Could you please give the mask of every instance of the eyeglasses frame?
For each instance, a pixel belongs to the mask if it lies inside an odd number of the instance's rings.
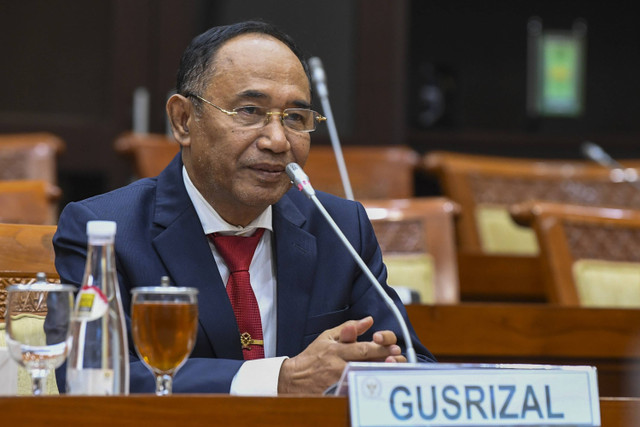
[[[297,130],[285,125],[284,118],[288,115],[287,110],[300,110],[311,111],[314,115],[314,123],[320,123],[326,121],[327,119],[319,113],[311,109],[299,108],[287,108],[280,112],[267,111],[265,115],[265,121],[263,126],[266,126],[271,116],[279,116],[282,126],[286,129],[296,132],[309,133],[315,131],[317,127],[309,130]],[[193,97],[217,109],[228,116],[237,116],[238,112],[233,110],[229,111],[196,94],[188,92],[183,96],[188,97]]]

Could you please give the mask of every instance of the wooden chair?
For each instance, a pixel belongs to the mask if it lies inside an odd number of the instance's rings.
[[[132,159],[135,174],[137,178],[153,177],[158,175],[169,163],[180,150],[180,145],[174,140],[163,134],[145,134],[128,132],[119,136],[115,142],[115,149],[118,153]]]
[[[383,257],[389,271],[389,283],[395,286],[407,287],[416,290],[420,295],[420,303],[458,303],[459,295],[453,221],[459,210],[458,205],[445,198],[424,198],[369,200],[362,201],[371,220],[383,253]]]
[[[57,157],[64,150],[65,145],[61,138],[49,133],[25,133],[21,134],[0,134],[0,180],[26,179],[33,180],[41,180],[57,185]]]
[[[14,284],[35,282],[37,272],[45,272],[48,282],[59,283],[59,277],[54,264],[54,253],[52,239],[57,227],[49,225],[14,224],[0,224],[0,347],[4,347],[4,320],[6,308],[7,287]],[[17,373],[6,373],[8,377],[17,378],[17,394],[30,394],[30,381],[28,373],[21,367]],[[57,394],[57,388],[53,371],[47,380],[47,394]],[[32,301],[33,313],[42,313],[42,308],[38,301]],[[17,365],[9,364],[8,369],[17,368]],[[41,315],[36,321],[42,323],[44,320]]]
[[[408,198],[414,196],[414,172],[420,161],[419,155],[408,146],[342,146],[342,151],[353,193],[355,199],[377,199]],[[345,193],[334,152],[332,146],[312,145],[307,162],[304,169],[315,189],[325,191],[345,198]]]
[[[59,187],[42,180],[0,180],[0,222],[5,223],[17,223],[30,224],[53,225],[57,223],[57,202],[61,193]]]
[[[540,246],[544,278],[549,300],[558,304],[574,306],[616,306],[640,308],[640,210],[586,206],[539,201],[529,201],[511,206],[511,214],[519,223],[531,226],[535,232]]]
[[[55,256],[53,248],[52,239],[57,227],[50,225],[14,224],[0,224],[0,321],[4,320],[6,292],[6,288],[12,284],[25,283],[30,283],[34,281],[38,272],[44,272],[52,283],[59,281],[59,276],[55,268],[54,261]]]
[[[464,250],[495,253],[534,255],[538,250],[535,237],[531,231],[519,227],[509,217],[508,206],[528,200],[543,200],[597,206],[613,206],[633,208],[640,208],[640,193],[638,189],[626,182],[614,182],[608,169],[589,161],[571,161],[509,158],[436,151],[425,154],[422,164],[425,170],[437,177],[445,196],[460,204],[461,212],[456,225],[460,248]],[[640,161],[625,162],[625,166],[640,170]]]
[[[609,170],[591,162],[578,160],[571,161],[557,160],[525,159],[434,151],[423,156],[422,168],[437,177],[444,195],[460,205],[461,211],[456,222],[459,273],[461,297],[462,301],[494,301],[547,302],[547,294],[543,286],[538,245],[535,233],[529,228],[516,224],[508,213],[508,205],[534,199],[567,202],[598,206],[640,207],[640,193],[634,186],[624,182],[613,182]],[[625,162],[626,167],[640,168],[640,161]]]

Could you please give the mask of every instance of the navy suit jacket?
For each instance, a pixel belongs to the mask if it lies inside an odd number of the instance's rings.
[[[131,302],[130,291],[133,287],[159,285],[161,276],[169,276],[172,285],[198,288],[199,326],[196,345],[189,359],[175,377],[173,392],[228,392],[233,378],[243,362],[238,329],[230,302],[199,219],[183,184],[180,153],[158,177],[143,179],[111,192],[67,205],[61,214],[53,241],[56,255],[55,264],[63,283],[81,284],[86,256],[86,222],[95,219],[116,221],[117,225],[115,245],[119,284],[128,326]],[[296,356],[322,332],[347,320],[373,315],[374,327],[359,339],[371,341],[373,330],[394,330],[404,349],[401,331],[391,313],[314,204],[296,189],[291,189],[273,207],[274,249],[277,279],[277,356]],[[370,222],[361,204],[319,192],[318,197],[406,318],[406,312],[394,291],[386,285],[386,269]],[[131,360],[131,392],[151,392],[155,389],[153,377],[137,358],[130,338]],[[419,341],[410,326],[415,349],[421,361],[434,361],[433,357]],[[62,391],[63,374],[59,371],[58,380]]]

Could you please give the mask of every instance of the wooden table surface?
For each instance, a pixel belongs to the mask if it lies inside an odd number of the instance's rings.
[[[99,427],[178,426],[183,427],[200,426],[235,426],[239,427],[302,426],[328,426],[337,427],[350,425],[348,401],[347,397],[242,397],[223,395],[178,395],[163,397],[152,395],[134,395],[125,397],[55,396],[37,397],[0,397],[0,411],[3,426],[32,426]],[[640,399],[626,399],[600,398],[602,427],[628,427],[640,425]]]

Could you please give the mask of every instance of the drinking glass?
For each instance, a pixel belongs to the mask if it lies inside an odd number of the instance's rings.
[[[28,371],[31,377],[33,395],[42,395],[46,389],[46,380],[50,372],[61,365],[66,358],[72,344],[72,340],[69,334],[69,326],[71,313],[73,308],[75,286],[45,283],[12,285],[7,288],[6,311],[5,315],[6,325],[6,340],[9,353],[14,360]]]
[[[173,378],[181,366],[185,363],[195,344],[198,322],[197,294],[198,290],[194,288],[184,287],[158,286],[154,287],[140,287],[132,289],[132,302],[131,319],[133,339],[137,354],[156,378],[156,395],[171,395]]]

